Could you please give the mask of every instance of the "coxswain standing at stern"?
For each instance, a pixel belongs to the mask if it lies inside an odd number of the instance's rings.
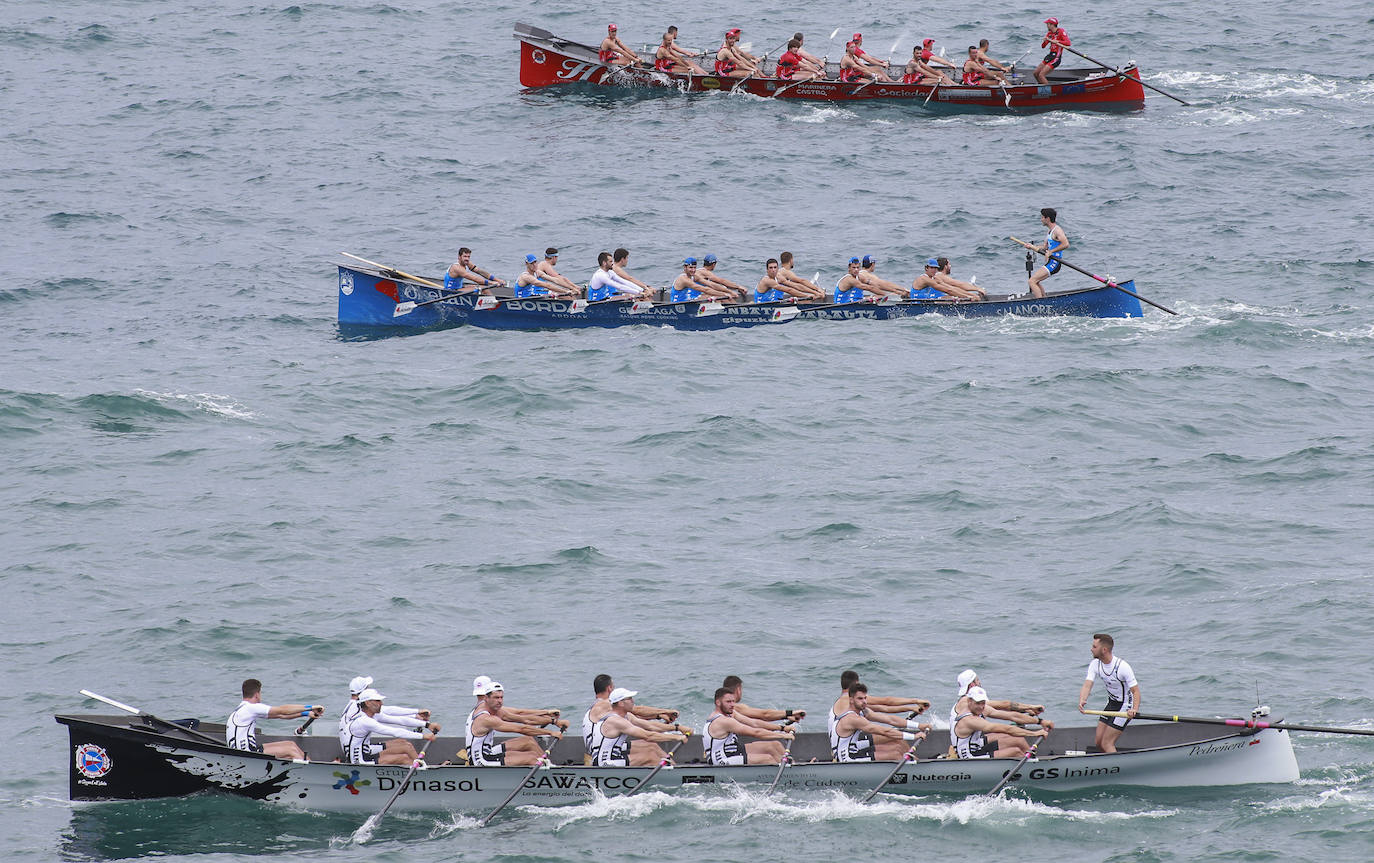
[[[1040,84],[1049,84],[1048,77],[1049,72],[1058,67],[1062,61],[1063,48],[1072,44],[1067,32],[1060,27],[1057,17],[1051,17],[1044,20],[1048,31],[1042,41],[1042,47],[1049,47],[1049,51],[1035,69],[1034,76]]]
[[[1094,634],[1090,650],[1093,658],[1089,665],[1086,678],[1080,690],[1079,705],[1080,713],[1085,711],[1086,703],[1096,679],[1101,679],[1104,683],[1109,700],[1104,710],[1115,712],[1125,711],[1128,717],[1101,717],[1096,728],[1095,743],[1104,753],[1116,753],[1116,741],[1139,711],[1140,701],[1139,686],[1131,666],[1124,660],[1113,655],[1114,640],[1111,635],[1104,633]]]
[[[1028,279],[1028,287],[1034,297],[1041,298],[1045,296],[1043,281],[1060,270],[1062,252],[1070,246],[1069,240],[1061,227],[1057,225],[1057,211],[1052,208],[1041,208],[1041,224],[1048,229],[1045,242],[1033,248],[1038,252],[1047,253],[1045,263],[1036,269]]]
[[[618,38],[618,29],[616,24],[612,23],[607,25],[607,35],[602,41],[599,48],[598,58],[601,63],[612,66],[623,66],[642,63],[641,59]]]

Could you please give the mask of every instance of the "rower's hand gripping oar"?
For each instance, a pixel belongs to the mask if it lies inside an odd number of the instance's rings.
[[[1178,315],[1179,313],[1163,305],[1144,297],[1125,288],[1115,282],[1092,273],[1061,258],[1054,258],[1061,264],[1090,277],[1104,285],[1113,288],[1172,315]],[[1018,238],[1011,235],[1011,239],[1029,250],[1041,254],[1048,260],[1050,256],[1050,252],[1041,250]]]
[[[1374,736],[1374,729],[1360,729],[1296,724],[1283,722],[1263,722],[1256,719],[1223,719],[1156,714],[1136,713],[1134,717],[1123,711],[1082,710],[1085,714],[1110,717],[1132,718],[1170,722],[1182,722],[1213,725],[1259,730],[1270,729],[1318,733]]]
[[[549,744],[529,770],[506,798],[479,822],[478,827],[484,827],[517,796],[527,783],[540,768],[547,768],[551,751],[559,738],[551,738]]]
[[[1039,745],[1049,736],[1047,734],[1040,737],[1029,749],[1010,771],[1006,772],[1003,777],[994,788],[984,796],[991,797],[996,796],[1015,776],[1024,763],[1034,756]]]
[[[227,746],[226,741],[173,722],[165,720],[137,708],[87,690],[81,689],[80,694],[138,716],[151,725],[160,726],[168,730],[174,730],[219,746]]]
[[[690,735],[690,732],[684,732],[684,739],[676,743],[666,752],[661,760],[647,776],[624,796],[629,797],[637,793],[649,784],[652,780],[662,769],[670,764],[673,753],[683,744]]]
[[[436,736],[431,736],[425,742],[401,782],[397,784],[396,789],[385,805],[374,815],[370,816],[352,835],[351,839],[354,843],[361,844],[369,840],[376,827],[390,808],[407,787],[409,781],[419,767],[424,764],[423,759],[430,743],[434,740]]]
[[[866,803],[874,797],[882,788],[886,786],[897,773],[910,761],[914,760],[917,747],[927,736],[925,731],[918,731],[915,736],[915,740],[889,774],[865,796],[861,799],[860,803]]]
[[[1130,77],[1116,67],[1109,66],[1086,55],[1067,45],[1051,40],[1051,44],[1056,45],[1103,68],[1114,72],[1119,78],[1124,79]],[[1191,106],[1188,102],[1170,93],[1141,80],[1137,77],[1136,79],[1141,85],[1168,97],[1186,106]]]

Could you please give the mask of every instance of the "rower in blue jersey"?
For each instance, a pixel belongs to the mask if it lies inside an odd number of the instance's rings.
[[[1063,251],[1069,247],[1069,241],[1063,229],[1056,224],[1057,214],[1055,208],[1041,208],[1041,220],[1047,231],[1045,242],[1035,247],[1036,251],[1049,253],[1045,263],[1035,270],[1028,279],[1028,286],[1032,295],[1037,298],[1046,296],[1042,284],[1043,280],[1058,272],[1061,267],[1060,260]]]
[[[472,286],[465,288],[465,282],[475,282],[479,287],[504,286],[506,282],[471,264],[472,249],[464,247],[459,250],[458,259],[448,269],[445,274],[444,285],[445,290],[454,291],[473,290]]]
[[[537,267],[539,259],[535,254],[527,254],[525,258],[525,270],[521,272],[516,281],[516,297],[550,296],[557,299],[572,299],[577,297],[580,291],[568,288],[552,280],[542,277]]]
[[[861,258],[852,256],[849,260],[847,272],[837,282],[834,292],[834,303],[841,304],[864,301],[864,286],[859,278]]]

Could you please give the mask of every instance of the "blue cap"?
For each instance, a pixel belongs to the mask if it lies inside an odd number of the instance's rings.
[[[534,254],[526,254],[525,259],[526,263],[534,263],[538,261],[538,257]]]
[[[934,267],[938,268],[939,264],[938,259],[934,258],[929,258],[926,263],[926,266]]]
[[[713,254],[706,254],[702,261],[706,264],[712,264],[717,262],[717,257]]]
[[[848,264],[853,264],[860,263],[860,257],[851,257]]]
[[[862,266],[867,267],[877,264],[877,260],[870,255],[865,255],[862,260]]]
[[[683,265],[696,265],[698,260],[694,257],[688,257],[683,260]]]

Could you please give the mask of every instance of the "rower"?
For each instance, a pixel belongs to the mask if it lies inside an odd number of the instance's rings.
[[[373,686],[374,678],[367,676],[357,676],[350,681],[349,688],[350,698],[341,714],[338,726],[338,735],[343,753],[348,754],[349,723],[361,713],[360,694]],[[419,727],[411,720],[419,719],[427,722],[431,717],[431,711],[427,709],[409,708],[396,705],[383,705],[375,718],[381,723],[398,725],[407,728]],[[393,718],[401,721],[392,722]]]
[[[779,263],[777,259],[770,258],[765,262],[766,273],[760,279],[756,286],[753,299],[754,303],[765,303],[780,302],[789,298],[798,299],[807,296],[779,280]]]
[[[1049,51],[1035,69],[1034,76],[1040,84],[1049,84],[1048,77],[1049,72],[1058,67],[1062,61],[1063,48],[1072,44],[1067,32],[1059,26],[1059,20],[1055,17],[1051,17],[1044,20],[1047,29],[1041,47],[1049,47]]]
[[[471,742],[468,748],[470,764],[479,767],[510,765],[527,766],[535,764],[543,755],[543,749],[535,738],[546,735],[560,740],[563,732],[557,727],[546,729],[538,725],[502,718],[504,690],[500,682],[492,681],[484,687],[487,691],[479,708],[474,711],[470,719]],[[498,743],[494,737],[498,731],[519,736]]]
[[[709,252],[703,257],[701,267],[697,274],[700,281],[710,284],[715,290],[734,297],[742,301],[745,295],[746,289],[730,280],[718,275],[715,271],[718,261],[717,256]]]
[[[726,31],[722,46],[717,50],[714,72],[717,76],[742,78],[754,75],[759,59],[738,47],[741,32],[740,28],[732,28]]]
[[[737,696],[734,689],[723,686],[714,692],[715,711],[709,715],[703,727],[702,742],[706,761],[713,766],[743,765],[747,764],[764,765],[781,763],[785,749],[779,740],[792,740],[796,734],[785,725],[776,725],[749,717],[737,710]],[[739,735],[758,738],[756,742],[741,743]]]
[[[641,59],[619,39],[617,25],[611,22],[607,27],[607,35],[602,41],[599,48],[598,58],[601,63],[612,66],[624,66],[642,63]]]
[[[830,739],[833,758],[838,762],[870,762],[876,760],[899,760],[908,748],[905,744],[926,739],[926,730],[907,731],[879,724],[867,718],[868,692],[865,684],[855,681],[846,691],[847,707],[836,714],[830,733]],[[898,750],[894,757],[882,757],[874,739],[885,742],[890,750],[894,745]]]
[[[801,42],[795,37],[787,43],[787,49],[780,57],[775,65],[774,76],[780,80],[793,80],[799,72],[803,70],[805,64],[800,53]]]
[[[987,704],[987,693],[980,687],[974,686],[967,691],[968,710],[955,716],[950,728],[950,740],[956,751],[957,757],[961,759],[992,758],[1021,758],[1030,750],[1029,738],[1042,738],[1048,735],[1049,729],[1030,731],[1018,726],[994,723],[983,717]],[[995,733],[998,741],[991,739]]]
[[[913,50],[912,58],[906,65],[902,79],[902,83],[934,84],[938,83],[951,85],[955,82],[928,62],[930,50],[917,45]]]
[[[608,695],[609,710],[592,722],[587,739],[588,749],[592,764],[596,766],[647,766],[660,763],[665,756],[662,749],[656,745],[661,742],[685,741],[686,734],[647,730],[631,713],[634,707],[634,697],[638,692],[616,687]],[[630,738],[649,743],[659,754],[647,763],[637,763]]]
[[[795,262],[794,255],[789,251],[783,251],[779,256],[779,266],[777,278],[780,287],[786,292],[804,299],[823,300],[826,292],[811,281],[797,275],[793,269]],[[792,290],[788,291],[789,286]]]
[[[624,247],[615,249],[613,256],[613,271],[624,282],[637,287],[645,294],[652,292],[652,288],[631,275],[626,268],[630,253]]]
[[[664,35],[661,43],[655,51],[654,69],[659,72],[686,74],[705,74],[705,70],[690,59],[693,55],[675,46],[676,27],[671,27]]]
[[[941,283],[942,289],[960,291],[974,299],[986,299],[986,292],[972,283],[956,279],[952,275],[952,266],[949,259],[943,256],[936,259],[939,269],[935,277]]]
[[[642,293],[639,287],[620,278],[614,271],[612,254],[604,251],[598,255],[598,268],[589,281],[586,298],[590,301],[617,300],[616,301],[636,299]]]
[[[870,255],[865,255],[861,262],[861,268],[856,276],[866,291],[882,296],[890,295],[900,299],[906,296],[907,290],[900,285],[876,276],[875,272],[877,259]]]
[[[934,50],[935,42],[934,38],[928,37],[923,39],[921,51],[919,55],[923,62],[930,66],[933,71],[938,71],[933,68],[937,66],[942,66],[954,71],[959,69],[958,65],[951,61],[943,57],[936,54]],[[954,83],[951,79],[950,83]]]
[[[537,265],[537,272],[540,278],[547,282],[553,282],[577,294],[582,290],[580,286],[558,273],[556,269],[556,264],[559,253],[558,248],[550,247],[545,250],[544,259]]]
[[[347,724],[343,752],[344,762],[356,764],[400,765],[413,763],[419,756],[409,740],[416,739],[432,740],[441,726],[437,722],[394,716],[385,721],[378,719],[385,697],[375,689],[367,688],[358,695],[359,712]],[[372,743],[373,735],[393,738],[384,745]],[[424,729],[421,731],[412,731],[407,728]]]
[[[845,51],[840,64],[839,81],[845,83],[855,83],[861,81],[872,81],[877,80],[877,73],[873,71],[859,59],[855,52],[856,48],[855,42],[846,42]]]
[[[272,719],[318,717],[325,711],[322,705],[290,704],[271,706],[261,703],[262,682],[249,678],[241,684],[242,701],[226,720],[226,745],[233,749],[270,755],[281,759],[304,760],[304,753],[294,741],[280,741],[263,744],[258,741],[256,735],[256,723],[262,719]]]
[[[466,247],[461,247],[456,261],[452,264],[446,272],[444,282],[444,289],[448,291],[461,291],[466,292],[475,289],[471,287],[465,288],[465,282],[469,281],[476,282],[480,281],[480,286],[484,287],[497,286],[504,286],[506,282],[471,264],[471,258],[472,250]]]
[[[610,675],[600,674],[594,678],[593,684],[596,700],[584,715],[582,723],[582,733],[589,764],[593,751],[593,731],[595,724],[611,712],[610,694],[617,689]],[[632,701],[627,717],[630,721],[644,731],[668,733],[670,722],[672,732],[682,732],[689,735],[693,732],[690,727],[675,724],[680,711],[643,705],[634,705]],[[654,766],[663,758],[663,750],[649,739],[631,740],[630,753],[630,766]]]
[[[961,83],[966,86],[985,86],[985,80],[989,80],[995,83],[1004,83],[1001,74],[984,65],[978,58],[978,47],[970,45],[967,50],[967,59],[963,62]]]
[[[1091,648],[1092,660],[1088,668],[1087,676],[1080,690],[1079,711],[1084,712],[1086,703],[1096,679],[1103,680],[1109,700],[1104,711],[1124,711],[1128,717],[1101,717],[1096,727],[1095,744],[1104,753],[1116,752],[1116,741],[1139,711],[1140,701],[1139,685],[1132,668],[1126,661],[1113,655],[1114,639],[1110,634],[1098,633],[1093,636]]]
[[[904,713],[920,714],[930,707],[930,702],[924,699],[889,696],[868,696],[861,714],[866,719],[907,731],[928,731],[932,726],[899,716]],[[833,739],[836,720],[839,715],[852,709],[848,688],[859,682],[859,674],[851,669],[841,674],[841,695],[833,704],[827,716],[827,728]],[[892,755],[893,748],[898,745],[886,740],[880,742],[880,760],[894,760],[901,756],[901,750]]]
[[[1012,71],[1011,67],[1003,64],[990,56],[989,52],[990,48],[990,42],[986,37],[979,41],[977,60],[984,65],[995,69],[1001,72],[1010,74]]]
[[[1036,246],[1035,251],[1049,253],[1044,263],[1033,272],[1028,279],[1028,286],[1033,296],[1040,298],[1046,296],[1042,283],[1045,279],[1059,271],[1061,267],[1060,259],[1063,251],[1069,247],[1070,243],[1063,229],[1057,225],[1057,210],[1048,207],[1040,209],[1042,225],[1048,230],[1044,243]]]
[[[683,260],[683,272],[677,276],[672,284],[671,302],[682,302],[694,300],[703,295],[711,299],[721,299],[734,297],[730,293],[720,290],[710,283],[699,278],[697,258],[689,257]]]
[[[943,258],[929,258],[925,263],[923,272],[917,275],[912,284],[912,289],[909,296],[915,299],[942,299],[949,297],[960,299],[981,299],[986,297],[982,291],[971,284],[945,277],[941,271]]]
[[[534,254],[526,254],[525,259],[525,270],[521,272],[516,281],[516,297],[551,296],[555,298],[562,298],[571,293],[574,297],[577,292],[568,292],[566,288],[540,278],[537,268],[539,258]]]
[[[859,278],[861,259],[855,255],[849,259],[847,271],[838,281],[835,287],[834,302],[838,304],[862,301],[866,299],[863,283]]]
[[[854,46],[854,53],[858,61],[874,73],[874,80],[880,80],[888,82],[892,80],[887,74],[888,62],[884,60],[880,60],[866,53],[862,46],[863,37],[861,33],[854,33],[852,39]]]
[[[556,709],[538,709],[518,708],[508,705],[503,702],[498,716],[504,720],[542,727],[554,725],[561,731],[567,731],[570,722],[560,719],[560,711]],[[466,746],[470,748],[473,742],[472,735],[472,719],[479,710],[485,709],[485,697],[492,692],[496,684],[489,676],[481,675],[473,680],[473,695],[477,700],[467,719],[466,728]]]
[[[729,675],[724,678],[722,687],[731,691],[735,697],[734,713],[748,718],[768,722],[782,721],[789,724],[799,722],[805,717],[805,711],[790,709],[768,709],[752,707],[742,702],[742,679],[735,675]]]
[[[823,77],[825,69],[825,61],[803,50],[804,36],[800,31],[793,35],[792,41],[797,42],[797,48],[791,49],[789,41],[789,50],[793,50],[801,60],[802,71],[817,76]]]
[[[696,58],[701,58],[706,56],[707,52],[695,52],[689,51],[681,47],[677,44],[678,30],[677,26],[668,26],[666,33],[671,39],[671,49],[675,55],[689,64],[697,74],[705,74],[705,70],[701,67],[692,61]]]
[[[1044,710],[1043,705],[1004,700],[989,700],[983,713],[984,718],[1004,720],[1020,726],[1036,724],[1048,730],[1053,730],[1053,721],[1039,717]],[[970,712],[968,693],[975,688],[982,688],[981,680],[973,669],[966,669],[957,676],[958,694],[950,712],[950,726],[954,725],[960,715]],[[1020,744],[998,731],[986,733],[986,737],[997,746]]]

